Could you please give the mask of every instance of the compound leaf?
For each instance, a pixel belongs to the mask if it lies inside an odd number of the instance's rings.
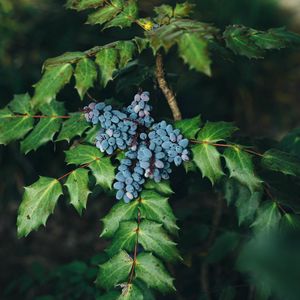
[[[175,288],[173,284],[173,280],[168,273],[163,265],[160,260],[155,257],[150,253],[142,253],[137,256],[137,262],[135,270],[136,272],[136,277],[142,280],[150,287],[158,290],[164,293],[166,292],[175,291]]]
[[[55,101],[51,102],[53,103],[43,105],[41,109],[43,116],[49,116],[44,118],[41,118],[37,124],[27,137],[21,142],[21,151],[26,154],[32,150],[37,150],[41,146],[45,144],[50,141],[52,141],[55,134],[60,128],[62,122],[62,118],[56,118],[56,116],[63,115],[65,111],[62,103]]]
[[[95,63],[91,60],[88,58],[84,58],[79,60],[76,66],[74,75],[76,80],[76,83],[75,88],[76,88],[81,99],[82,101],[87,91],[92,87],[94,83],[97,78],[97,67]]]
[[[26,187],[24,192],[23,199],[20,205],[17,219],[18,235],[19,237],[26,236],[32,231],[36,229],[41,225],[45,225],[48,217],[53,213],[56,204],[59,197],[62,193],[62,189],[61,185],[59,181],[55,179],[46,177],[40,177],[39,180],[30,186]]]
[[[252,157],[247,153],[238,147],[232,147],[225,150],[223,155],[230,173],[230,178],[234,178],[243,184],[248,187],[251,193],[260,189],[262,181],[258,178],[254,172],[254,167],[252,161]]]
[[[81,113],[70,113],[70,117],[67,121],[63,122],[62,128],[56,140],[56,141],[60,141],[65,140],[69,143],[71,139],[75,137],[76,136],[80,136],[84,133],[86,129],[90,127],[89,123],[85,121],[84,115]]]
[[[89,189],[88,185],[89,179],[88,175],[89,171],[85,169],[81,168],[74,170],[70,175],[69,175],[67,180],[65,184],[64,184],[68,189],[70,196],[70,202],[75,208],[80,215],[82,214],[82,210],[86,208],[87,200],[88,200],[88,196],[91,192]]]
[[[116,286],[116,284],[123,282],[127,279],[132,266],[132,259],[125,251],[121,251],[121,252],[113,257],[105,263],[100,265],[98,275],[96,280],[96,284],[108,290]]]
[[[200,144],[195,146],[192,148],[193,156],[193,160],[201,171],[203,177],[207,177],[211,182],[214,185],[224,174],[221,164],[221,156],[216,147],[208,144],[203,143],[205,144]]]
[[[32,101],[33,106],[41,106],[45,104],[49,104],[55,97],[58,92],[69,82],[73,73],[73,69],[71,64],[67,63],[65,64],[61,64],[47,68],[44,73],[41,80],[36,84],[34,85],[35,91]]]

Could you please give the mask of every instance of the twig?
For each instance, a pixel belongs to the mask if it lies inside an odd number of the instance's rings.
[[[183,119],[179,108],[177,102],[175,95],[173,91],[168,85],[167,81],[166,81],[164,72],[163,59],[162,55],[159,52],[156,56],[156,76],[159,86],[167,100],[169,106],[171,110],[175,121]]]
[[[132,283],[135,272],[136,260],[137,260],[138,248],[139,230],[140,230],[141,216],[140,210],[138,208],[137,219],[136,237],[135,245],[134,248],[133,261],[130,273],[129,274],[128,284],[130,284]]]

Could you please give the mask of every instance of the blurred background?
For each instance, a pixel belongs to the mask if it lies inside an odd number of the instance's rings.
[[[101,294],[93,285],[97,270],[96,266],[106,258],[102,251],[108,243],[98,238],[101,227],[100,219],[104,216],[112,205],[112,199],[97,190],[89,200],[86,212],[81,218],[66,201],[61,201],[47,223],[47,228],[42,228],[25,239],[16,239],[16,216],[24,186],[31,184],[39,176],[58,176],[65,173],[63,150],[67,149],[67,144],[47,145],[25,156],[19,152],[19,145],[15,143],[6,147],[0,146],[0,241],[0,299],[93,299]],[[240,57],[233,60],[219,55],[213,56],[213,77],[209,78],[187,69],[172,50],[166,60],[167,77],[175,91],[184,117],[192,117],[200,113],[203,120],[222,120],[235,122],[245,135],[278,140],[292,129],[300,125],[300,51],[293,49],[270,52],[263,60],[255,61]],[[169,296],[158,296],[157,299],[207,299],[207,288],[212,299],[255,299],[254,288],[246,276],[236,270],[237,251],[242,239],[246,239],[249,233],[247,228],[238,228],[235,212],[232,208],[228,209],[219,197],[212,194],[209,183],[196,176],[182,178],[182,169],[175,172],[172,185],[176,193],[171,202],[179,219],[180,230],[179,247],[185,259],[185,263],[171,268],[171,272],[176,279],[177,294]],[[68,51],[83,50],[118,39],[126,39],[143,33],[135,26],[124,33],[116,28],[102,32],[99,27],[85,25],[86,14],[64,9],[62,0],[0,0],[0,105],[1,109],[16,94],[32,91],[32,85],[40,79],[43,60]],[[242,24],[259,29],[284,26],[293,31],[300,32],[300,0],[197,0],[194,14],[198,20],[213,23],[222,29],[231,24]],[[125,74],[121,75],[104,92],[96,89],[91,93],[97,98],[113,97],[119,102],[128,103],[139,85],[152,93],[155,118],[171,118],[169,110],[153,79],[153,59],[149,53],[144,53],[140,60]],[[73,88],[66,88],[58,97],[72,111],[77,111],[83,106]],[[210,248],[213,252],[207,253],[215,207],[223,204],[221,224],[215,233],[217,240]],[[142,0],[140,4],[143,16],[148,16],[155,5],[176,1]],[[211,255],[209,268],[203,266],[203,256]]]

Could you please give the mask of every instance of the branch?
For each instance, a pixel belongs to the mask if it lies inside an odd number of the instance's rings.
[[[183,119],[179,108],[177,103],[175,95],[173,91],[168,85],[167,81],[166,81],[164,72],[163,59],[162,55],[159,52],[156,57],[156,76],[159,86],[167,100],[169,106],[171,110],[175,121]]]

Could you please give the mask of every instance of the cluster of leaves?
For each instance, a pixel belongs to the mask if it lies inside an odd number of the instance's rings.
[[[102,25],[106,28],[115,26],[123,28],[135,23],[145,30],[143,36],[124,41],[118,41],[102,46],[98,46],[83,52],[69,52],[46,61],[43,67],[43,76],[37,84],[32,98],[27,94],[16,96],[0,113],[0,143],[5,145],[12,141],[21,140],[21,151],[26,154],[51,141],[65,141],[69,143],[79,136],[80,142],[73,145],[66,153],[66,163],[78,166],[59,178],[40,177],[35,183],[25,188],[17,222],[19,236],[25,236],[46,222],[61,195],[68,190],[70,202],[80,214],[85,207],[93,184],[100,185],[105,191],[111,188],[115,172],[115,161],[121,158],[124,153],[116,153],[111,157],[105,157],[93,144],[98,127],[90,128],[80,112],[70,113],[66,116],[63,104],[55,100],[61,89],[75,77],[75,86],[82,101],[89,89],[99,84],[103,88],[138,54],[149,47],[154,55],[163,48],[167,52],[177,44],[180,56],[192,68],[207,75],[211,74],[210,52],[214,44],[227,45],[234,53],[257,59],[270,49],[279,49],[299,42],[299,36],[282,29],[274,29],[264,32],[241,26],[229,26],[221,37],[214,26],[189,18],[193,6],[186,2],[175,6],[163,5],[154,9],[156,16],[152,19],[139,19],[137,1],[107,0],[68,0],[67,7],[80,11],[87,9],[95,10],[88,16],[88,23]],[[199,172],[215,186],[222,189],[229,204],[234,204],[237,209],[239,223],[251,225],[258,233],[271,231],[283,220],[293,225],[295,221],[295,214],[286,209],[287,203],[277,196],[274,183],[274,173],[280,173],[287,178],[295,177],[294,184],[297,188],[300,166],[299,159],[291,149],[291,141],[298,137],[299,131],[287,137],[276,148],[259,153],[239,142],[231,142],[230,138],[237,128],[229,122],[208,122],[202,126],[201,119],[197,117],[176,122],[175,126],[190,140],[193,159],[184,165],[187,172]],[[173,280],[162,262],[174,262],[181,259],[175,244],[169,237],[177,233],[176,219],[168,202],[168,198],[172,192],[167,182],[155,184],[149,180],[139,198],[127,204],[119,201],[103,220],[104,227],[101,236],[113,239],[107,251],[109,260],[100,265],[96,283],[109,292],[101,299],[154,299],[152,288],[164,293],[174,290]]]

